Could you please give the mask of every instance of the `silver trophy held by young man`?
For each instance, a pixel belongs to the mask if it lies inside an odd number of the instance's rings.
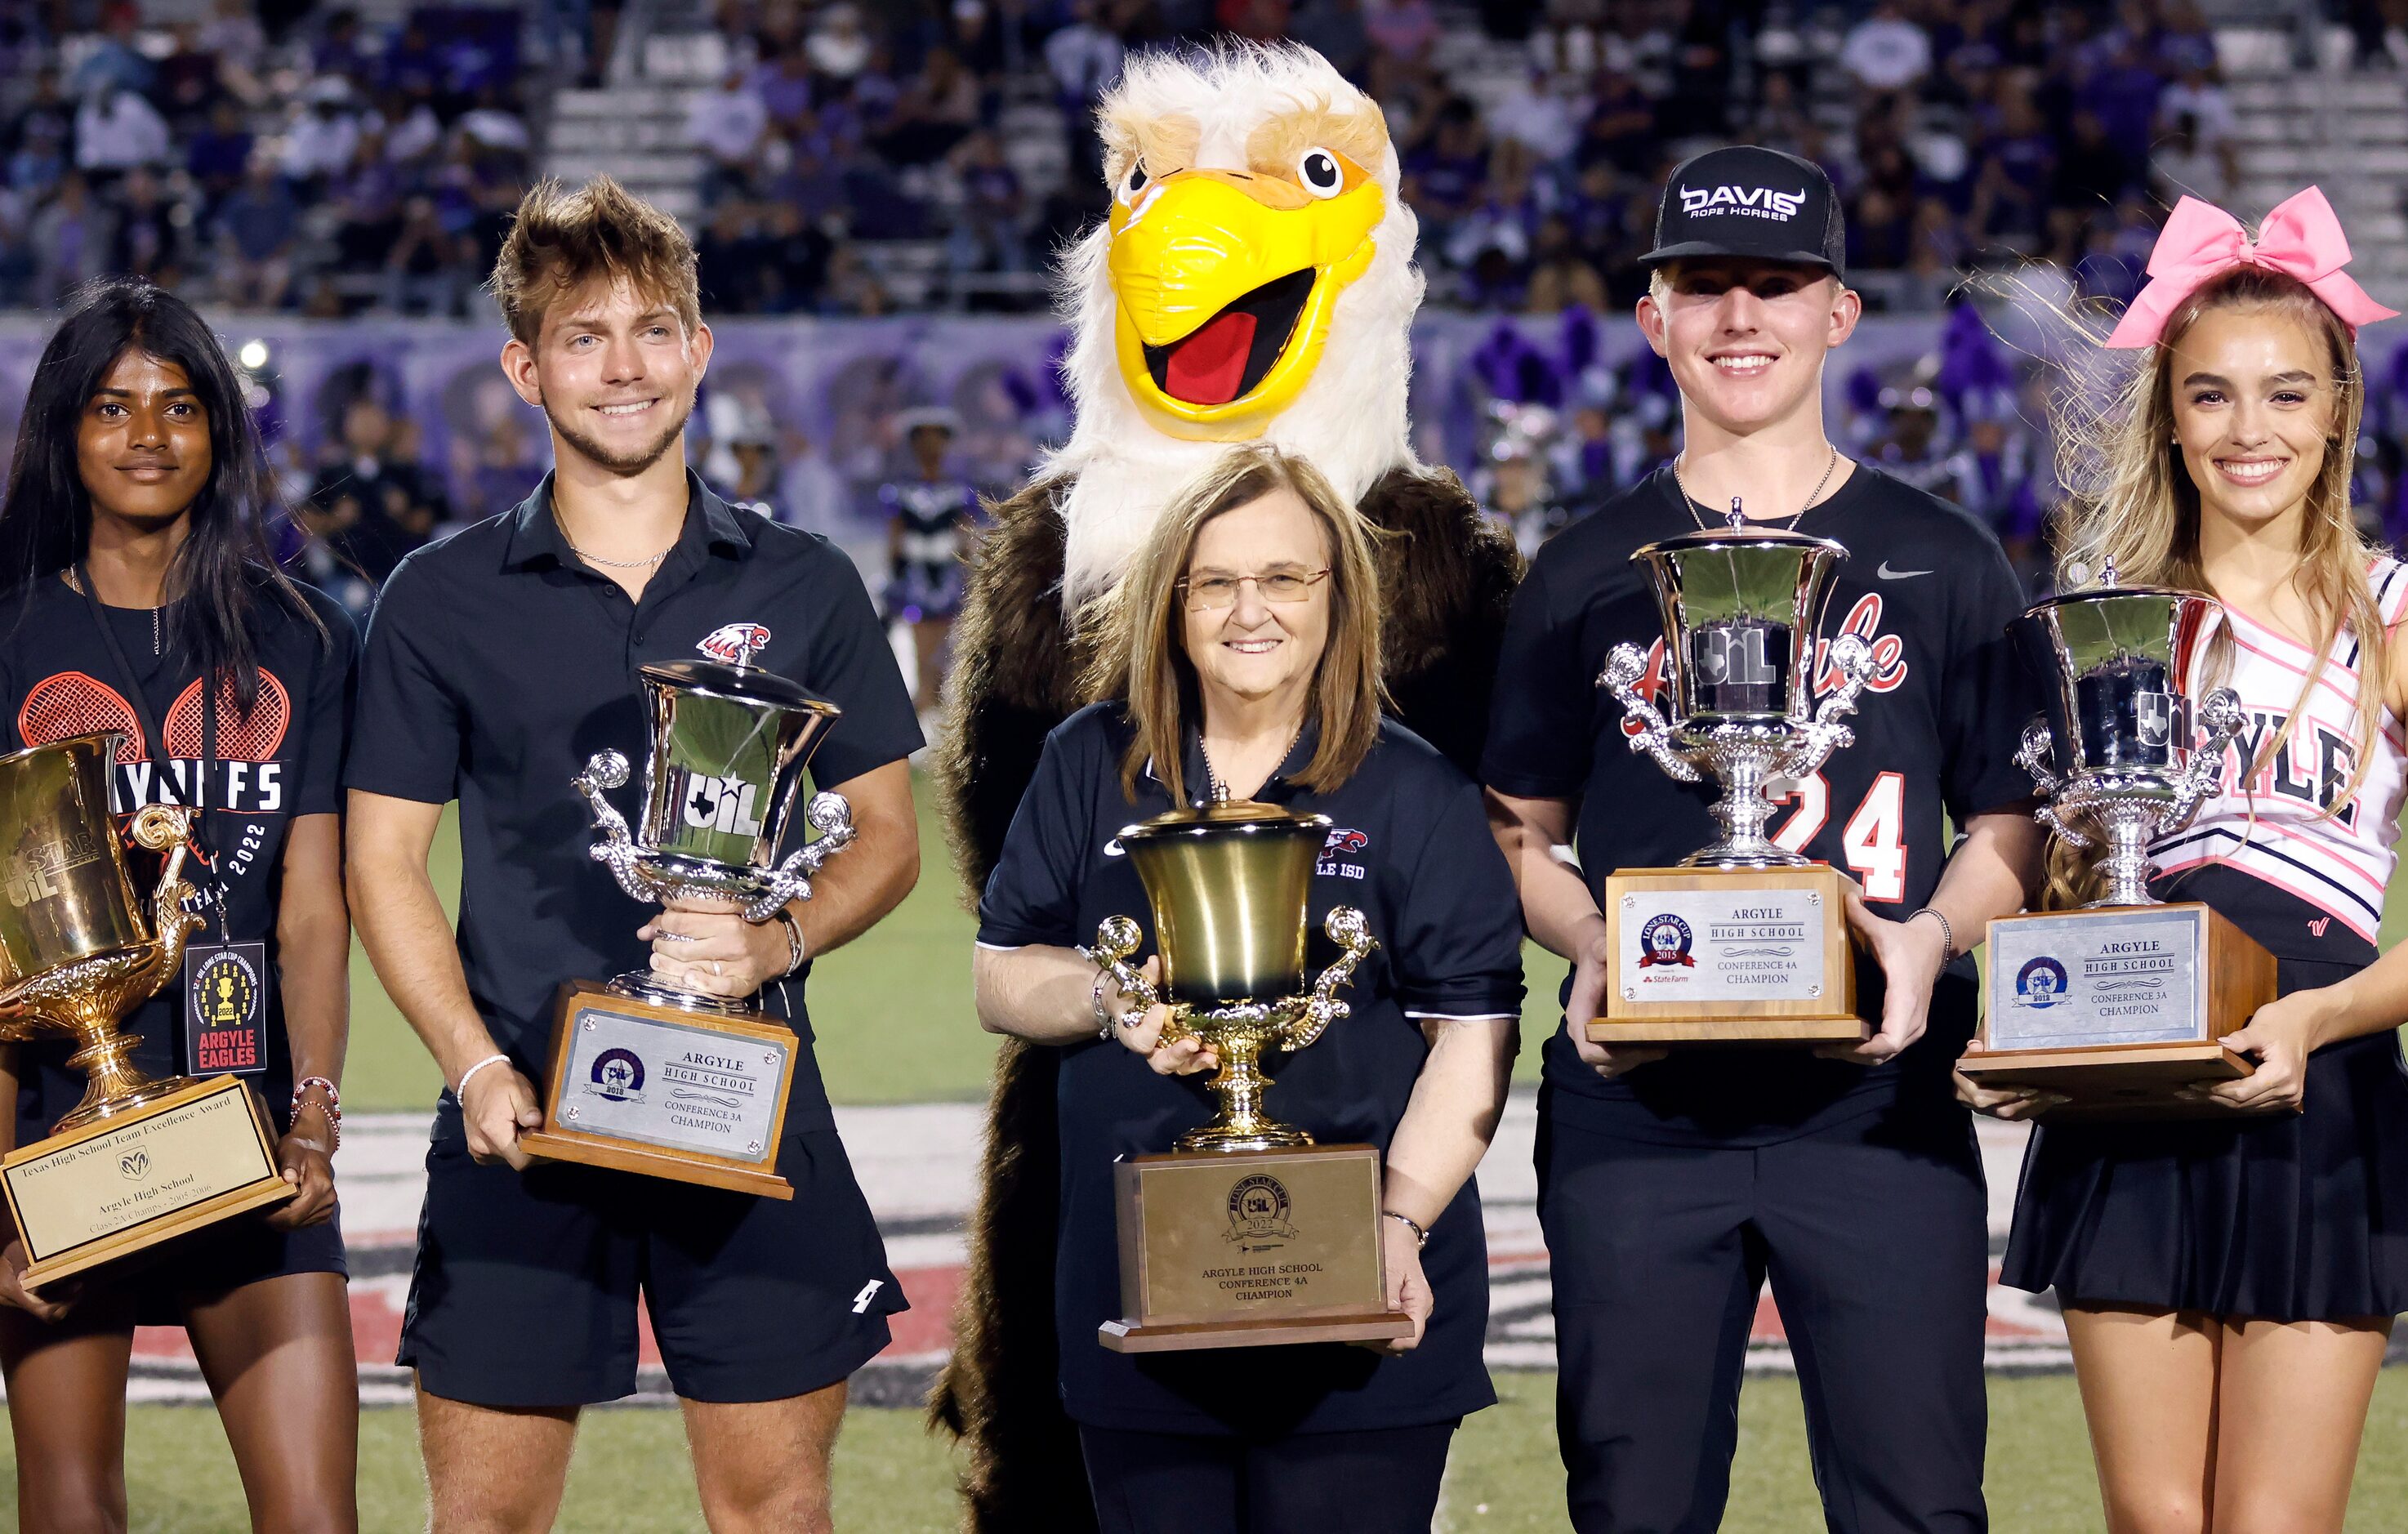
[[[1848,552],[1834,540],[1747,523],[1736,499],[1727,527],[1703,528],[1644,546],[1631,557],[1647,567],[1662,620],[1665,709],[1643,687],[1651,657],[1636,644],[1616,644],[1599,679],[1639,727],[1628,742],[1682,782],[1711,775],[1722,789],[1711,810],[1721,836],[1671,867],[1619,869],[1607,878],[1605,910],[1612,946],[1606,1015],[1586,1024],[1592,1041],[1631,1045],[1859,1042],[1870,1031],[1857,1016],[1841,874],[1766,837],[1776,800],[1855,738],[1845,720],[1876,668],[1870,645],[1851,633],[1821,645],[1816,636],[1834,566]],[[1816,679],[1828,672],[1833,684],[1817,701]]]
[[[2265,949],[2204,903],[2161,903],[2149,891],[2152,842],[2180,831],[2219,789],[2226,760],[2245,722],[2237,695],[2195,674],[2221,605],[2199,592],[2118,585],[2111,562],[2099,586],[2042,601],[2009,627],[2020,652],[2046,683],[2046,711],[2027,724],[2018,756],[2046,801],[2036,813],[2057,839],[2097,855],[2104,891],[2080,910],[2001,917],[1988,923],[1989,969],[1984,1035],[1962,1063],[1966,1075],[1985,1084],[2041,1085],[2072,1099],[2064,1111],[2096,1116],[2182,1111],[2177,1088],[2248,1073],[2250,1063],[2216,1041],[2273,996],[2274,961]]]
[[[570,785],[586,799],[601,837],[589,851],[636,900],[720,902],[754,923],[775,920],[791,900],[810,897],[811,878],[854,838],[849,807],[838,795],[823,792],[812,796],[803,817],[817,838],[777,858],[809,760],[841,710],[789,680],[752,666],[751,655],[768,636],[754,624],[724,646],[733,662],[684,661],[641,667],[651,728],[641,805],[633,827],[605,793],[628,781],[628,762],[616,751],[596,753]],[[542,1129],[522,1140],[531,1153],[785,1198],[793,1189],[773,1168],[791,1082],[795,1034],[741,999],[700,992],[644,969],[599,984],[580,979],[564,986],[557,1008]]]

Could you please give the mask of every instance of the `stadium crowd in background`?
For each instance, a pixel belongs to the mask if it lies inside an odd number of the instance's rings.
[[[337,7],[215,0],[207,20],[158,24],[131,0],[0,6],[0,308],[50,308],[79,282],[102,273],[142,274],[203,303],[333,318],[369,310],[444,316],[463,313],[528,178],[532,144],[523,95],[528,48],[548,35],[515,8],[421,7],[385,32]]]

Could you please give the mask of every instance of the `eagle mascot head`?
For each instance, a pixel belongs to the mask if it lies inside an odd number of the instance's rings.
[[[1265,437],[1312,460],[1349,498],[1359,498],[1384,472],[1414,462],[1408,439],[1409,328],[1424,289],[1412,262],[1418,222],[1398,195],[1398,162],[1380,107],[1315,52],[1300,46],[1240,44],[1200,54],[1157,53],[1134,57],[1097,111],[1111,201],[1109,216],[1064,257],[1060,297],[1074,337],[1064,363],[1076,423],[1039,475],[1070,480],[1064,499],[1066,589],[1072,609],[1111,587],[1175,492],[1228,441]]]

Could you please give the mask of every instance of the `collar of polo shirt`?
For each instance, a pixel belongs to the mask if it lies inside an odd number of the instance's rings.
[[[552,509],[553,475],[548,471],[535,491],[510,513],[510,526],[502,566],[506,570],[535,568],[548,564],[568,568],[577,561]],[[752,541],[730,506],[708,487],[691,468],[686,474],[690,508],[670,557],[699,547],[740,558],[752,552]]]
[[[1311,764],[1318,745],[1317,720],[1310,710],[1298,736],[1273,774],[1252,797],[1257,802],[1283,803],[1294,794],[1293,780]],[[1182,776],[1191,801],[1199,807],[1209,802],[1211,777],[1202,746],[1200,727],[1191,723],[1185,727],[1182,747]],[[1153,758],[1149,757],[1144,768],[1144,776],[1159,784]]]

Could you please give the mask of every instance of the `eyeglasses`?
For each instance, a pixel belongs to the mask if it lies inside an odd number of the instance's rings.
[[[1212,611],[1228,609],[1236,604],[1241,585],[1252,581],[1264,602],[1289,606],[1307,600],[1312,588],[1332,573],[1327,567],[1313,571],[1280,570],[1258,575],[1234,576],[1216,575],[1182,580],[1179,584],[1187,594],[1189,610]]]

